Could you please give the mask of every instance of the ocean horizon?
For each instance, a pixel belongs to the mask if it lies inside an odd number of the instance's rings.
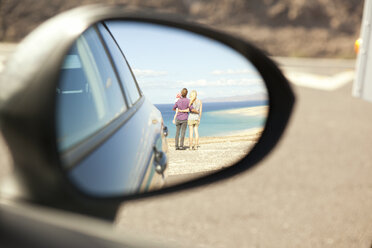
[[[251,107],[268,106],[268,101],[242,101],[240,102],[209,102],[203,103],[203,109],[201,121],[199,127],[199,135],[202,137],[221,136],[230,134],[234,132],[241,131],[253,128],[263,128],[266,122],[267,116],[263,115],[246,115],[237,113],[235,114],[226,114],[225,110],[231,110]],[[172,123],[175,113],[172,109],[174,104],[153,104],[159,109],[162,114],[165,126],[167,126],[169,131],[168,138],[175,138],[176,126]],[[185,135],[188,137],[188,127]]]

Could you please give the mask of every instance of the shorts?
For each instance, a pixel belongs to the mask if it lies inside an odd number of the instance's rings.
[[[199,124],[199,120],[188,120],[188,125],[191,126],[198,126]]]

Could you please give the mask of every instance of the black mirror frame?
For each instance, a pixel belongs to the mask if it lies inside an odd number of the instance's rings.
[[[179,191],[207,184],[228,178],[250,169],[266,156],[277,143],[283,133],[291,114],[295,98],[287,80],[272,60],[267,57],[258,49],[247,42],[204,26],[186,21],[177,16],[166,14],[156,14],[149,12],[130,11],[117,6],[92,5],[74,9],[54,17],[40,26],[21,43],[0,77],[0,127],[9,146],[14,160],[14,172],[9,180],[13,186],[5,185],[2,189],[4,196],[17,201],[33,203],[111,220],[115,218],[117,210],[121,203],[125,201]],[[59,69],[68,50],[78,36],[95,23],[108,20],[121,20],[154,23],[184,29],[216,40],[232,48],[248,59],[259,71],[267,86],[269,98],[269,113],[264,130],[260,139],[247,156],[233,166],[199,179],[156,191],[144,193],[137,195],[109,198],[97,198],[87,195],[80,191],[69,181],[62,168],[56,140],[55,119],[55,89],[58,82]]]

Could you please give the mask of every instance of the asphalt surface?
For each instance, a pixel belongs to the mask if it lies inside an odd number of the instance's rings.
[[[267,159],[260,163],[255,169],[228,180],[192,190],[155,198],[135,201],[126,204],[117,218],[116,228],[120,232],[149,233],[156,239],[166,241],[175,241],[195,247],[372,247],[372,153],[372,104],[359,99],[351,98],[351,81],[332,91],[315,89],[293,85],[297,96],[297,103],[295,111],[285,134],[280,143]],[[286,71],[299,70],[315,74],[320,70],[320,74],[329,78],[352,68],[353,61],[347,61],[338,68],[339,61],[328,61],[333,70],[320,67],[316,60],[302,68],[300,59],[295,66],[282,66]]]
[[[177,242],[185,246],[200,247],[372,247],[372,152],[372,103],[351,97],[351,82],[338,84],[330,89],[309,88],[300,83],[293,84],[297,97],[297,103],[292,119],[282,140],[273,152],[253,170],[221,182],[195,189],[164,196],[128,202],[123,207],[117,218],[115,225],[117,232],[151,236],[155,239],[166,242]],[[333,76],[351,70],[353,62],[331,60],[319,67],[319,60],[290,60],[279,61],[286,72],[304,72],[308,75],[322,76],[325,83],[333,81]],[[0,136],[0,149],[1,175],[8,171],[8,154]],[[292,78],[296,81],[296,73]]]
[[[0,43],[0,73],[3,68],[7,58],[12,54],[16,47],[16,44],[12,43]]]

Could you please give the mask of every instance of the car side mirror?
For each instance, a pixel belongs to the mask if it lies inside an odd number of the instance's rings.
[[[108,219],[113,219],[120,204],[127,200],[173,192],[210,183],[230,177],[252,168],[271,151],[281,136],[287,124],[294,102],[294,97],[288,82],[276,65],[258,49],[249,43],[233,36],[173,16],[143,12],[132,12],[118,7],[95,5],[74,9],[53,18],[40,26],[22,42],[2,73],[0,80],[0,127],[10,149],[14,162],[14,172],[1,188],[3,197],[40,204]],[[215,147],[222,148],[229,143],[229,149],[212,151]],[[186,126],[189,130],[189,137],[183,138]],[[203,158],[210,162],[196,166]]]

